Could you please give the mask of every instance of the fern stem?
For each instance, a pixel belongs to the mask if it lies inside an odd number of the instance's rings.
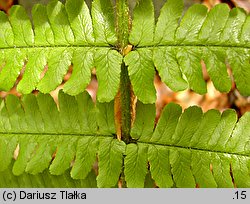
[[[120,86],[115,102],[115,107],[117,134],[118,138],[123,140],[125,143],[129,143],[131,139],[130,135],[131,125],[131,119],[132,107],[131,103],[133,96],[133,92],[131,88],[131,83],[128,74],[127,66],[123,63],[121,67]],[[127,54],[128,40],[129,33],[130,27],[130,22],[129,9],[127,0],[116,0],[116,30],[118,39],[117,46],[120,52],[123,56]]]
[[[116,29],[118,40],[118,47],[121,53],[123,54],[123,50],[125,49],[128,44],[128,40],[130,27],[130,22],[129,9],[127,0],[116,0]]]
[[[130,80],[128,74],[127,68],[124,63],[123,63],[121,67],[121,75],[120,80],[121,78],[120,86],[121,98],[120,96],[121,103],[120,101],[121,107],[121,133],[122,139],[125,143],[129,143],[131,139],[130,135],[131,123],[131,87]]]

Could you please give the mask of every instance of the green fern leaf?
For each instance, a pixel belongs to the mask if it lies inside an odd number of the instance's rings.
[[[215,6],[214,6],[208,14],[200,31],[199,36],[199,37],[202,41],[202,42],[210,44],[216,44],[220,42],[220,37],[223,30],[227,21],[229,14],[230,9],[229,8],[226,4],[219,4]]]
[[[9,168],[2,172],[0,172],[0,188],[7,188],[5,187],[14,188],[34,188],[32,187],[51,188],[57,187],[66,188],[74,188],[78,187],[85,188],[93,188],[97,187],[97,185],[95,179],[96,177],[94,171],[91,171],[86,178],[87,179],[78,180],[72,179],[69,175],[69,171],[67,171],[63,174],[59,176],[55,176],[50,174],[48,170],[45,171],[41,174],[33,175],[25,173],[21,174],[23,175],[17,176],[13,175],[11,167],[13,166],[11,165],[10,164]]]
[[[182,15],[183,9],[183,1],[168,0],[165,4],[161,10],[161,14],[158,19],[155,29],[155,32],[154,41],[160,44],[161,46],[161,43],[165,43],[174,41],[175,30],[177,29],[178,25],[178,21]],[[174,10],[172,9],[175,8]]]
[[[92,21],[89,10],[85,2],[80,0],[74,0],[72,1],[67,1],[65,7],[68,15],[69,21],[75,37],[75,44],[80,45],[87,45],[93,43],[94,43],[94,35],[93,30]]]
[[[60,2],[56,0],[52,0],[47,6],[47,13],[50,24],[53,31],[55,42],[55,44],[64,45],[68,45],[73,43],[74,41],[74,35],[72,30],[71,29],[70,25],[66,11],[65,6]]]
[[[94,49],[92,48],[86,48],[82,47],[80,48],[75,48],[75,50],[72,61],[74,65],[74,69],[71,76],[69,80],[65,83],[64,88],[65,93],[69,93],[70,94],[75,95],[84,91],[86,86],[90,83],[91,77],[91,70],[94,66]]]
[[[119,140],[113,140],[111,137],[110,140],[104,140],[100,142],[99,151],[99,158],[100,162],[98,164],[100,168],[99,175],[98,173],[97,179],[98,187],[114,187],[117,183],[118,180],[121,173],[122,166],[123,162],[123,155],[125,152],[125,144],[122,142],[117,141]]]
[[[134,50],[125,57],[125,61],[128,66],[130,78],[136,94],[143,103],[154,103],[155,99],[154,87],[152,86],[154,72],[151,67],[155,66],[162,80],[174,91],[180,91],[189,88],[200,94],[204,94],[207,90],[202,71],[201,61],[205,62],[208,73],[217,89],[222,92],[229,92],[233,83],[227,73],[226,64],[228,62],[233,72],[233,76],[237,87],[241,94],[246,95],[250,95],[249,81],[250,77],[249,70],[249,28],[249,16],[241,9],[237,8],[230,10],[226,4],[220,4],[216,6],[208,12],[206,7],[202,5],[194,5],[189,8],[182,18],[183,4],[183,0],[168,0],[162,8],[159,18],[154,26],[154,11],[151,3],[144,1],[139,3],[134,10],[133,16],[132,29],[129,40],[131,44],[135,46]],[[140,92],[138,87],[147,84],[147,93],[144,91]],[[138,55],[138,53],[144,53],[144,56]],[[135,65],[140,62],[140,65]],[[144,63],[140,59],[146,62]]]
[[[66,138],[61,138],[61,140],[57,146],[57,149],[56,156],[54,159],[52,164],[51,164],[49,169],[51,174],[54,175],[62,175],[65,171],[71,167],[71,164],[74,159],[76,151],[77,143],[77,138],[71,137],[64,137]],[[67,144],[65,141],[67,138]]]
[[[160,146],[156,146],[150,145],[148,149],[148,160],[150,164],[150,169],[152,176],[152,177],[159,186],[165,188],[173,186],[172,174],[171,173],[169,158],[169,150],[168,150],[165,148]]]
[[[109,0],[102,1],[98,0],[94,1],[92,6],[91,15],[87,6],[84,0],[78,0],[68,1],[64,6],[60,1],[52,0],[47,6],[41,5],[36,5],[32,10],[32,23],[22,6],[15,6],[11,7],[9,19],[2,11],[0,15],[1,35],[0,46],[0,63],[1,67],[0,78],[0,89],[6,91],[10,90],[14,85],[26,61],[23,77],[17,86],[17,90],[21,93],[28,94],[36,89],[44,93],[48,93],[57,88],[62,82],[70,66],[73,64],[74,70],[70,80],[66,83],[64,88],[65,92],[71,95],[76,95],[84,91],[91,79],[91,70],[96,67],[97,77],[100,81],[98,93],[98,100],[101,102],[109,102],[115,97],[119,86],[120,68],[122,61],[122,56],[117,52],[113,50],[111,46],[115,46],[117,39],[115,31],[115,24],[113,7]],[[31,28],[33,23],[34,29]]]
[[[176,31],[175,37],[175,41],[178,43],[183,44],[187,44],[191,45],[198,42],[198,35],[201,28],[206,17],[207,13],[207,8],[203,5],[197,4],[192,6],[187,10],[187,11],[181,21],[179,26]]]
[[[122,61],[122,57],[117,51],[104,49],[98,49],[95,54],[95,61],[97,77],[99,83],[98,86],[98,97],[99,101],[103,101],[107,102],[114,98],[117,93],[119,86],[120,73],[121,71],[120,69]]]
[[[173,178],[177,187],[188,188],[194,188],[195,186],[195,179],[190,167],[191,165],[191,154],[190,150],[189,150],[183,149],[185,150],[174,151],[170,150],[170,157],[169,155],[170,162],[172,169]]]
[[[135,94],[145,103],[149,103],[156,100],[156,91],[155,91],[153,82],[155,73],[151,55],[152,55],[152,50],[148,49],[146,50],[138,50],[131,52],[126,56],[124,60],[126,64],[128,67],[128,72],[130,76],[130,78]]]
[[[97,153],[99,160],[99,174],[97,178],[97,185],[100,187],[112,187],[117,184],[122,167],[123,161],[123,155],[125,151],[125,143],[113,139],[114,133],[115,135],[113,102],[103,104],[99,103],[96,107],[87,93],[82,94],[75,97],[59,92],[59,110],[50,95],[39,94],[38,96],[30,95],[24,96],[21,101],[16,97],[11,95],[1,102],[0,125],[0,148],[1,146],[0,157],[1,161],[0,174],[5,175],[6,171],[10,174],[8,167],[12,169],[13,176],[11,177],[14,183],[9,185],[13,187],[17,186],[14,181],[19,178],[30,177],[29,175],[41,175],[36,178],[40,181],[40,176],[46,176],[48,180],[49,178],[46,172],[48,168],[51,175],[60,176],[54,178],[56,184],[42,184],[38,187],[47,186],[63,186],[61,182],[57,183],[56,178],[61,178],[65,173],[70,171],[71,177],[74,179],[86,180],[92,169],[93,164],[95,163]],[[14,153],[19,156],[13,160]],[[32,185],[24,183],[23,187]],[[66,181],[72,183],[71,178]],[[109,176],[105,172],[110,172]]]
[[[250,114],[246,113],[237,123],[237,114],[232,110],[226,110],[222,114],[216,110],[210,110],[203,114],[201,109],[195,106],[187,109],[182,113],[179,105],[171,103],[165,107],[156,128],[154,124],[155,109],[154,105],[144,105],[138,101],[135,122],[130,134],[136,144],[126,144],[112,138],[115,133],[114,121],[113,102],[103,104],[99,103],[95,107],[87,93],[73,97],[60,92],[59,97],[59,112],[52,98],[48,95],[39,94],[38,96],[30,95],[23,97],[22,101],[11,95],[1,102],[0,127],[1,132],[0,141],[0,156],[1,162],[0,175],[8,174],[13,181],[8,185],[4,183],[0,185],[17,186],[18,180],[27,178],[27,183],[32,174],[39,182],[43,182],[36,175],[43,175],[45,180],[49,177],[45,172],[49,169],[50,175],[61,176],[70,171],[70,175],[74,179],[86,180],[98,155],[98,166],[97,187],[116,187],[124,163],[124,175],[128,187],[144,187],[146,178],[149,173],[157,186],[162,187],[230,187],[234,186],[241,187],[250,187],[249,166],[249,130]],[[54,180],[55,184],[41,184],[41,186],[59,186],[63,184]],[[13,160],[14,151],[19,155]],[[24,183],[23,186],[30,186],[31,184]],[[12,173],[7,169],[11,168]],[[88,126],[91,122],[92,126]]]
[[[98,45],[102,45],[106,46],[110,44],[114,46],[117,40],[117,39],[115,31],[114,11],[110,0],[94,0],[94,1],[92,5],[92,14],[94,31],[96,42]]]
[[[13,6],[10,10],[10,15],[9,19],[13,30],[14,38],[14,45],[17,46],[33,46],[34,42],[34,34],[33,32],[31,23],[27,14],[24,8],[20,6],[16,5],[18,6]]]
[[[92,168],[93,163],[96,161],[96,154],[98,151],[99,141],[95,138],[87,136],[86,137],[79,139],[77,149],[75,163],[72,168],[71,175],[72,178],[79,179],[84,179],[88,175]]]
[[[0,21],[1,25],[0,36],[0,43],[2,47],[5,47],[12,46],[14,42],[14,35],[12,29],[12,28],[9,21],[7,16],[2,12],[0,12]],[[2,53],[1,54],[2,56]]]
[[[22,52],[20,48],[15,48],[15,50],[10,50],[2,51],[2,58],[5,60],[1,62],[1,64],[5,64],[0,73],[0,89],[3,90],[10,90],[15,82],[21,70],[24,65],[23,58],[25,58],[26,50],[25,50]]]
[[[9,18],[1,12],[0,19],[1,30],[0,35],[0,63],[2,67],[0,74],[0,89],[7,91],[13,87],[26,61],[23,78],[16,87],[20,93],[29,94],[35,89],[47,94],[60,85],[71,64],[73,64],[73,73],[69,81],[64,85],[64,91],[72,96],[83,92],[90,81],[91,71],[96,66],[97,77],[100,84],[97,97],[100,102],[109,102],[114,98],[118,91],[121,66],[123,58],[118,52],[113,50],[117,45],[117,30],[115,26],[115,14],[110,0],[101,1],[95,0],[92,5],[91,14],[84,0],[67,1],[65,6],[60,2],[53,0],[47,6],[39,5],[33,6],[32,15],[34,30],[27,15],[22,7],[16,5],[11,9]],[[229,92],[232,84],[226,68],[226,63],[230,65],[237,88],[244,95],[250,95],[248,82],[250,78],[249,67],[249,27],[250,23],[249,16],[241,9],[237,8],[230,10],[227,5],[221,4],[216,6],[208,12],[206,6],[198,5],[191,6],[182,18],[183,0],[170,0],[162,7],[160,15],[155,24],[154,11],[152,1],[137,1],[133,14],[132,29],[127,40],[134,46],[134,50],[123,59],[127,65],[131,82],[135,93],[140,100],[145,103],[154,103],[156,95],[153,83],[153,78],[155,74],[154,66],[163,80],[173,91],[180,91],[189,88],[200,94],[204,94],[207,90],[201,67],[201,61],[205,62],[208,73],[217,89],[222,92]],[[48,70],[43,70],[47,64]],[[141,91],[144,86],[146,91]]]
[[[126,156],[124,162],[124,170],[126,183],[129,188],[131,188],[140,187],[140,188],[144,187],[144,181],[148,171],[147,166],[147,151],[148,147],[146,145],[142,144],[137,144],[139,145],[133,144],[129,144],[126,148]]]
[[[35,40],[35,45],[40,46],[48,45],[46,46],[53,45],[55,42],[53,31],[49,22],[46,6],[44,5],[36,4],[32,9],[32,17],[34,26]],[[45,14],[47,15],[44,15]]]
[[[137,46],[145,46],[149,45],[153,42],[154,24],[154,11],[153,4],[151,0],[141,0],[139,1],[138,1],[135,8],[134,7],[133,20],[133,27],[131,32],[129,38],[130,43]]]
[[[135,116],[139,119],[135,120],[135,121],[131,130],[131,135],[132,135],[134,139],[138,139],[142,137],[146,140],[150,138],[152,136],[154,125],[154,121],[150,119],[155,118],[156,113],[155,112],[155,106],[152,104],[142,104],[139,100],[136,105],[137,115]]]
[[[126,181],[132,182],[131,186],[136,187],[142,187],[142,181],[146,173],[146,168],[142,163],[144,161],[144,165],[149,161],[151,176],[159,187],[193,187],[197,186],[202,187],[232,187],[235,185],[238,187],[249,187],[250,183],[249,169],[248,164],[250,160],[249,149],[249,130],[250,114],[246,113],[237,121],[237,116],[234,110],[225,110],[222,114],[216,110],[210,110],[206,113],[202,113],[201,109],[195,106],[188,108],[181,115],[181,110],[180,106],[172,103],[168,104],[164,109],[155,130],[153,125],[149,125],[148,118],[155,109],[153,106],[139,104],[137,108],[135,124],[131,132],[132,138],[137,139],[137,145],[132,144],[129,150],[134,154],[126,152],[125,161],[125,177]],[[148,150],[144,149],[143,153],[139,151],[141,145],[146,146]],[[136,169],[140,172],[132,172],[132,169]],[[139,174],[138,178],[131,175]],[[141,124],[139,130],[136,124]],[[148,130],[146,131],[138,131],[140,130]]]
[[[45,75],[39,83],[38,82],[37,89],[39,90],[43,93],[48,93],[55,89],[62,81],[62,79],[67,72],[69,66],[70,66],[72,58],[72,50],[67,49],[63,48],[59,48],[55,50],[54,49],[49,52],[48,65],[51,68],[47,70],[47,71]]]

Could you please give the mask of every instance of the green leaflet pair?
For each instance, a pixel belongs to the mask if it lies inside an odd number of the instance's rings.
[[[137,142],[126,145],[123,141],[118,141],[115,137],[113,102],[94,105],[89,95],[86,93],[75,96],[69,96],[60,91],[59,98],[59,111],[50,95],[39,94],[38,96],[26,95],[22,100],[10,95],[1,103],[0,122],[0,187],[59,187],[57,179],[67,180],[65,187],[95,187],[116,187],[123,168],[126,183],[128,187],[144,187],[148,173],[158,187],[195,187],[197,183],[201,187],[233,187],[230,171],[234,179],[234,184],[238,187],[250,187],[249,169],[250,159],[249,143],[250,121],[250,114],[246,113],[237,123],[237,114],[232,110],[228,110],[222,113],[213,109],[203,114],[199,107],[190,107],[182,113],[181,106],[171,103],[165,107],[156,128],[154,126],[155,109],[154,105],[144,105],[138,101],[136,109],[136,119],[130,135]],[[92,169],[97,157],[98,161],[98,174],[97,178]],[[13,161],[13,156],[18,144],[19,152],[17,159]],[[72,178],[78,180],[73,180],[68,177],[69,173]],[[48,168],[51,175],[48,177]]]
[[[53,0],[47,6],[37,5],[32,9],[32,15],[34,30],[27,15],[22,7],[16,6],[12,7],[9,18],[4,13],[0,13],[0,62],[1,66],[0,79],[0,89],[7,91],[12,88],[23,66],[27,62],[23,77],[17,87],[19,92],[27,94],[36,89],[44,93],[48,93],[60,85],[71,64],[73,64],[73,74],[64,87],[65,94],[76,95],[82,92],[90,82],[91,71],[95,66],[99,85],[97,97],[100,102],[108,102],[114,99],[119,87],[120,79],[120,69],[123,60],[128,66],[128,73],[136,96],[144,103],[155,103],[156,95],[153,80],[156,67],[162,80],[175,92],[189,88],[202,95],[207,91],[201,68],[201,61],[205,62],[208,73],[217,89],[222,92],[229,92],[231,88],[231,80],[228,74],[226,64],[230,65],[237,88],[244,95],[249,95],[250,67],[249,63],[250,57],[250,17],[241,9],[237,8],[230,10],[226,4],[218,4],[209,13],[204,5],[193,5],[182,18],[183,6],[182,0],[168,0],[161,10],[159,18],[154,19],[154,8],[151,0],[138,1],[133,13],[132,30],[129,36],[129,43],[135,47],[124,59],[116,50],[117,38],[115,24],[115,10],[109,0],[102,1],[96,0],[92,3],[91,16],[87,4],[82,0],[70,0],[64,5],[57,1]],[[48,69],[43,79],[41,75],[47,63]]]

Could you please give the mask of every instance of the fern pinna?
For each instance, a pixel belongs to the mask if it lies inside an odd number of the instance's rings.
[[[207,71],[215,87],[222,92],[229,92],[232,84],[227,68],[231,68],[234,81],[241,94],[250,95],[250,19],[243,9],[237,8],[230,10],[226,4],[219,4],[208,12],[204,5],[194,5],[183,15],[183,0],[168,0],[162,8],[159,18],[155,19],[152,0],[138,0],[132,14],[133,18],[131,23],[126,0],[115,0],[115,7],[110,0],[94,0],[90,11],[84,0],[67,0],[65,5],[56,0],[52,0],[47,6],[37,4],[32,11],[32,24],[23,7],[13,5],[8,16],[0,11],[0,89],[6,91],[13,87],[21,71],[25,72],[16,89],[22,94],[21,99],[10,95],[1,101],[0,112],[0,187],[117,187],[120,180],[124,186],[131,187],[157,186],[165,187],[250,187],[250,116],[248,112],[238,120],[235,111],[227,110],[222,113],[213,109],[204,114],[198,106],[190,107],[183,112],[180,106],[172,103],[168,104],[162,112],[159,122],[155,125],[155,104],[156,96],[153,81],[157,69],[163,82],[175,91],[190,89],[202,95],[207,91],[201,68],[201,60],[206,64]],[[98,81],[97,104],[93,103],[90,97],[84,90],[90,81],[92,68],[95,68]],[[74,65],[72,74],[59,94],[59,103],[58,107],[48,94],[60,85],[70,65]],[[135,119],[133,122],[131,99],[134,93],[137,98]],[[117,120],[117,106],[122,114],[121,118]],[[40,91],[39,95],[30,94],[34,90]],[[98,173],[93,170],[93,165],[98,165]]]

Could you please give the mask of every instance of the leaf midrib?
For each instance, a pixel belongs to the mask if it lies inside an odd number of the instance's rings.
[[[91,45],[46,45],[22,46],[16,46],[4,47],[0,47],[0,50],[19,49],[37,49],[42,48],[40,49],[49,48],[80,48],[78,47],[87,48],[105,48],[116,49],[118,48],[114,45],[102,45],[95,44]],[[250,44],[249,46],[237,45],[212,45],[206,44],[208,45],[200,44],[171,44],[161,45],[157,45],[151,44],[153,45],[141,46],[135,46],[135,50],[138,49],[152,48],[161,47],[198,47],[217,48],[225,48],[244,49],[250,49]]]
[[[50,136],[74,136],[78,137],[85,136],[102,137],[115,137],[111,134],[99,134],[89,133],[91,134],[83,133],[53,133],[49,132],[51,133],[43,132],[0,132],[0,135],[30,135],[30,136],[33,135]]]
[[[155,142],[151,142],[137,141],[137,145],[139,143],[143,144],[161,146],[166,147],[170,149],[181,149],[195,151],[207,152],[221,154],[227,154],[236,156],[240,156],[249,157],[250,159],[250,155],[247,154],[230,152],[215,150],[198,148],[194,147],[189,147],[174,145],[166,144],[162,144]],[[69,136],[82,137],[86,136],[101,137],[115,137],[111,134],[95,134],[73,133],[47,133],[45,132],[41,133],[23,132],[0,132],[0,135],[30,135],[28,136],[34,135],[49,136],[47,137],[56,136]]]
[[[40,49],[49,48],[77,48],[81,47],[86,48],[115,48],[115,46],[111,46],[107,45],[106,46],[102,45],[96,45],[92,44],[94,45],[41,45],[27,46],[29,45],[25,46],[16,46],[4,47],[0,47],[0,50],[18,49],[37,49],[42,48]]]
[[[139,46],[137,47],[136,45],[136,49],[154,48],[161,47],[199,47],[216,48],[227,48],[244,49],[250,49],[250,46],[245,46],[239,45],[241,46],[233,45],[214,45],[194,44],[190,45],[180,44],[173,44],[159,45],[155,45],[151,44],[153,45],[143,46]]]
[[[242,153],[238,153],[222,151],[217,150],[205,149],[201,149],[194,147],[188,147],[175,145],[173,144],[174,145],[166,144],[162,144],[154,142],[147,142],[141,141],[137,141],[137,143],[145,144],[150,145],[161,146],[171,149],[181,149],[195,151],[206,152],[220,154],[227,154],[236,156],[240,156],[249,157],[250,160],[250,155]]]

